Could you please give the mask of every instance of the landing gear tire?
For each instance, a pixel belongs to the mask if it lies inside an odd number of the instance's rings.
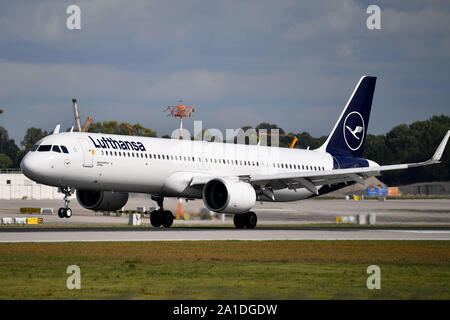
[[[174,217],[171,211],[166,210],[162,212],[161,222],[164,227],[169,228],[173,223]]]
[[[160,227],[161,225],[167,228],[169,228],[173,223],[174,217],[172,212],[167,210],[164,210],[163,205],[164,197],[160,196],[151,196],[151,199],[157,202],[159,209],[152,212],[150,216],[150,221],[153,227]]]
[[[155,227],[160,227],[162,223],[162,211],[160,210],[156,210],[152,212],[151,211],[150,217],[150,221],[152,226]]]
[[[58,216],[61,218],[70,218],[72,215],[72,210],[70,208],[66,208],[60,207],[62,208],[59,208],[58,212]]]
[[[72,210],[70,208],[66,208],[68,209],[65,209],[65,218],[70,218],[72,215]]]
[[[233,219],[235,226],[237,229],[241,229],[245,227],[249,229],[253,229],[256,227],[257,221],[257,217],[255,213],[253,212],[247,212],[245,213],[239,214],[235,214]]]
[[[68,207],[69,205],[71,193],[72,193],[74,189],[69,187],[62,187],[61,190],[62,194],[63,192],[65,196],[64,197],[65,206],[58,209],[58,216],[61,218],[70,218],[72,215],[72,210]]]
[[[65,208],[59,208],[58,211],[58,215],[60,218],[64,218],[65,216]]]
[[[247,212],[245,215],[245,224],[248,229],[253,229],[256,227],[257,221],[257,217],[255,213],[253,212]]]
[[[233,219],[235,226],[237,229],[241,229],[245,227],[245,214],[234,214],[234,218]]]

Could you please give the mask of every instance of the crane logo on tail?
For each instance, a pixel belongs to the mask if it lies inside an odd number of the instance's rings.
[[[354,111],[349,113],[346,117],[344,121],[343,130],[343,135],[347,146],[350,150],[355,151],[359,149],[362,145],[364,140],[365,132],[365,126],[364,121],[362,115],[358,112]]]
[[[359,140],[361,138],[356,135],[356,134],[361,132],[363,131],[363,127],[359,126],[355,126],[357,127],[353,130],[348,126],[346,126],[346,127],[355,138]]]

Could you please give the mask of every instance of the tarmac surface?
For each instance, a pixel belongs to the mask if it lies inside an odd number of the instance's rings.
[[[200,240],[450,240],[450,199],[392,200],[383,201],[371,200],[358,201],[346,200],[308,200],[286,203],[258,203],[253,210],[258,216],[258,227],[253,230],[237,230],[233,228],[232,216],[220,216],[207,220],[200,220],[198,214],[204,207],[203,202],[199,200],[182,203],[185,211],[192,217],[188,220],[175,220],[173,229],[151,228],[148,216],[142,218],[143,227],[133,228],[127,227],[129,216],[107,216],[84,209],[73,199],[70,205],[74,215],[69,219],[60,219],[55,212],[63,204],[63,200],[0,200],[0,217],[42,217],[45,223],[38,228],[0,226],[0,242],[14,242],[95,241],[163,241]],[[337,216],[352,216],[376,213],[376,223],[391,227],[341,228],[301,227],[302,224],[334,224]],[[134,210],[139,206],[145,206],[148,211],[155,204],[148,196],[130,197],[124,210]],[[54,215],[26,214],[19,213],[19,207],[38,207],[54,209]],[[167,199],[164,204],[166,209],[176,213],[178,203],[176,199]],[[110,226],[96,229],[95,225]],[[408,224],[407,228],[397,226]],[[427,225],[433,228],[420,228]]]
[[[55,229],[51,230],[15,231],[0,232],[0,242],[45,242],[102,241],[192,241],[219,240],[251,240],[255,241],[272,240],[450,240],[450,229],[430,229],[426,230],[416,229],[364,229],[352,228],[346,229],[316,228],[312,229],[292,228],[265,228],[250,230],[243,229],[239,230],[230,228],[201,228],[175,228],[169,229],[155,228],[120,230],[89,230],[85,229],[76,231]]]

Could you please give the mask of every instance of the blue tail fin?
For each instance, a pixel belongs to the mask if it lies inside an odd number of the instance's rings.
[[[376,77],[367,76],[363,76],[360,80],[355,89],[340,117],[326,141],[318,150],[325,151],[334,156],[347,157],[352,157],[361,158],[364,150],[364,144],[368,126],[374,91],[375,89]]]

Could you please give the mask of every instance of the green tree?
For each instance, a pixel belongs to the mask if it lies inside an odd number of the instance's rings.
[[[129,131],[127,127],[127,123],[120,123],[120,124],[116,121],[106,121],[100,122],[92,123],[89,128],[88,132],[98,133],[113,134],[125,135],[129,135]],[[157,135],[156,131],[146,128],[139,124],[130,125],[133,130],[135,135],[138,136],[156,137]]]
[[[376,135],[368,134],[366,137],[364,149],[363,157],[374,161],[381,165],[385,164],[389,164],[388,159],[390,156],[389,150],[386,145],[386,136],[382,135]]]
[[[0,154],[0,168],[2,169],[11,168],[13,164],[13,161],[8,156],[4,154]]]
[[[6,129],[2,127],[0,127],[0,154],[3,154],[10,158],[10,159],[13,163],[12,166],[17,167],[20,162],[18,158],[18,153],[19,149],[15,143],[14,139],[9,138],[9,137],[8,133]]]
[[[423,161],[429,159],[434,153],[442,138],[450,128],[450,117],[443,115],[435,116],[425,121],[417,121],[409,125],[404,124],[395,127],[386,134],[386,146],[387,150],[386,163],[403,163]],[[418,182],[437,181],[446,181],[450,180],[449,164],[450,156],[450,147],[447,146],[441,160],[442,164],[424,167],[414,168],[405,171],[384,173],[380,178],[385,183],[391,185],[398,185]]]
[[[39,128],[31,127],[32,128],[28,128],[24,137],[20,144],[25,148],[25,153],[29,151],[36,143],[37,142],[44,137],[50,134],[50,133],[46,131]]]
[[[88,130],[88,132],[98,133],[111,134],[117,134],[128,135],[128,131],[126,129],[125,124],[121,129],[121,127],[117,121],[103,121],[105,122],[101,122],[91,123],[91,124]]]
[[[311,149],[315,149],[321,146],[325,141],[327,137],[313,138],[310,134],[306,132],[302,132],[302,133],[297,134],[297,136],[299,140],[296,145],[296,147],[303,149],[307,149],[308,147]]]

